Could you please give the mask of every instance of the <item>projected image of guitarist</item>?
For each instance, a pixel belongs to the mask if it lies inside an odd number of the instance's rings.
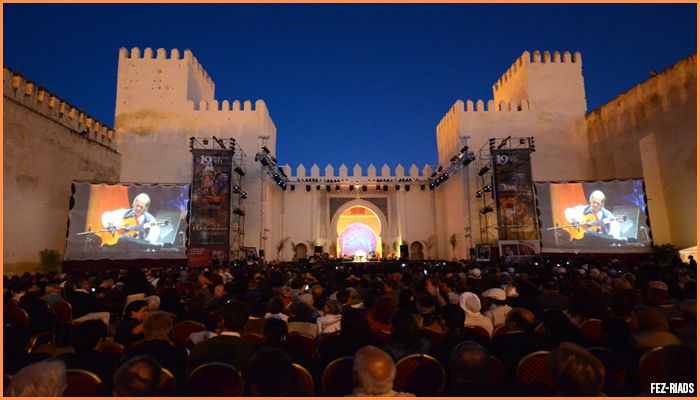
[[[605,203],[605,196],[603,192],[599,190],[595,190],[589,197],[589,204],[572,207],[565,210],[565,216],[570,225],[566,229],[571,235],[571,240],[580,240],[592,237],[601,238],[620,239],[620,221],[625,219],[625,216],[617,217],[610,211],[604,207]]]
[[[105,229],[101,234],[103,242],[102,246],[112,246],[117,245],[127,247],[137,247],[141,249],[150,249],[159,248],[163,244],[158,242],[160,234],[160,224],[153,215],[147,212],[150,204],[150,198],[146,193],[141,193],[135,197],[132,204],[132,208],[128,209],[119,209],[112,211],[108,211],[102,214],[102,223]]]

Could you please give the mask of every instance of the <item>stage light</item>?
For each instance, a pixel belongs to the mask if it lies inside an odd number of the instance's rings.
[[[262,146],[262,149],[265,153],[270,154],[270,150],[265,146]]]
[[[435,186],[436,186],[434,182],[433,184],[432,181],[429,185],[429,189],[432,190],[434,190]]]
[[[190,150],[193,150],[195,145],[195,139],[194,137],[190,137],[189,139],[190,143]]]
[[[234,169],[234,173],[235,172],[241,176],[243,176],[246,174],[240,166],[236,166]]]
[[[460,151],[460,153],[466,153],[468,150],[468,145],[465,145]]]
[[[203,141],[202,141],[204,145],[208,145],[209,143],[208,139],[203,139]]]
[[[437,171],[434,171],[431,175],[430,177],[433,178],[437,175]]]
[[[341,189],[340,185],[336,185],[336,191],[340,191],[340,187]]]
[[[317,185],[316,188],[317,191],[321,190],[321,185]]]
[[[522,145],[526,144],[525,143],[525,138],[520,138],[519,140],[519,144]]]
[[[455,156],[457,155],[453,156],[450,160],[451,163],[456,161],[459,157],[460,156]]]
[[[383,185],[383,191],[386,191],[384,192],[388,191],[388,185]]]
[[[420,188],[423,192],[425,189],[425,185],[423,184],[422,185],[421,183]]]
[[[277,163],[277,159],[273,156],[270,156],[270,159],[275,163]]]
[[[440,164],[437,171],[438,173],[441,172],[442,172],[443,168],[442,164],[441,166]]]
[[[310,185],[306,185],[306,191],[309,192],[310,192],[311,188],[311,187]]]
[[[327,192],[331,191],[331,185],[326,185],[326,190]]]
[[[535,144],[534,137],[529,137],[530,144],[529,142],[530,151],[534,153],[535,151]]]
[[[405,191],[408,191],[406,192],[410,191],[410,185],[406,184],[404,187]]]
[[[233,189],[233,193],[240,193],[240,188],[238,186],[234,186]]]
[[[471,163],[471,162],[475,160],[475,157],[473,153],[467,153],[465,158],[462,163],[462,165],[466,166],[467,165]]]
[[[495,151],[495,138],[490,138],[489,141],[489,150],[493,151],[494,149]]]
[[[290,185],[290,189],[291,191],[295,191],[295,185],[291,184],[293,185]],[[279,181],[278,184],[279,186]]]
[[[377,184],[375,189],[377,190],[375,191],[380,191],[381,189],[381,185]]]
[[[235,150],[235,147],[236,143],[235,139],[231,138],[229,138],[229,150]]]
[[[478,173],[479,176],[483,176],[485,174],[490,170],[490,166],[488,165],[486,165],[482,167]]]
[[[488,193],[492,191],[492,187],[489,183],[489,185],[487,185],[483,188],[483,192]]]
[[[477,199],[478,198],[482,198],[483,196],[483,195],[482,191],[477,191],[475,195]]]
[[[247,193],[245,192],[241,192],[240,197],[243,199],[247,199]]]

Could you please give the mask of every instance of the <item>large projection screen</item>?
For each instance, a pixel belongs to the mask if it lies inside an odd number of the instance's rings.
[[[542,252],[609,253],[630,253],[651,251],[652,240],[647,215],[646,199],[643,180],[639,179],[622,180],[556,183],[552,182],[536,182]]]
[[[73,182],[73,193],[69,215],[69,225],[64,259],[68,261],[97,260],[101,259],[120,260],[147,259],[183,259],[187,257],[186,250],[187,215],[189,195],[189,184],[117,184]]]

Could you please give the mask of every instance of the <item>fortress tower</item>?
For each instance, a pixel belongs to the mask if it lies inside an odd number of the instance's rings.
[[[463,144],[459,138],[467,135],[469,148],[476,153],[484,146],[488,147],[488,138],[523,137],[535,137],[536,152],[532,154],[533,179],[538,181],[559,180],[582,180],[594,178],[586,131],[586,104],[581,55],[577,53],[543,52],[535,51],[531,54],[525,51],[493,85],[494,98],[490,100],[457,100],[437,126],[438,161],[440,165],[447,165],[451,157],[458,153]],[[463,199],[467,205],[479,188],[467,187],[467,180],[474,183],[477,171],[474,163],[467,170],[468,178],[449,179],[437,194],[439,230],[438,243],[442,254],[448,253],[448,237],[454,233],[458,239],[458,248],[466,249],[464,240],[469,241],[469,237],[465,237],[465,227],[472,226],[471,238],[477,238],[479,226],[477,202],[473,201],[467,206],[452,199]]]
[[[249,194],[245,204],[245,213],[250,216],[246,222],[245,245],[261,248],[262,229],[271,225],[271,211],[279,201],[279,194],[270,190],[270,180],[261,179],[262,169],[253,157],[261,148],[261,137],[265,137],[267,147],[275,155],[276,128],[263,101],[215,100],[215,83],[190,51],[186,49],[181,57],[181,52],[173,48],[169,57],[165,49],[159,49],[155,52],[148,47],[142,52],[138,47],[130,50],[122,48],[119,53],[115,115],[115,127],[118,150],[122,155],[121,182],[191,183],[192,174],[192,156],[190,152],[190,137],[207,137],[234,138],[246,155],[243,164],[245,172],[241,188]]]

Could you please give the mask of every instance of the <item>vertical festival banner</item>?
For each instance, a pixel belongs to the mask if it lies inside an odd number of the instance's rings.
[[[530,149],[503,149],[491,151],[494,162],[494,174],[495,198],[500,240],[537,239],[536,216],[531,168]]]
[[[193,154],[193,178],[192,182],[190,224],[188,262],[189,266],[206,266],[218,264],[228,258],[229,250],[230,215],[230,177],[232,165],[232,152],[227,150],[194,149]]]

